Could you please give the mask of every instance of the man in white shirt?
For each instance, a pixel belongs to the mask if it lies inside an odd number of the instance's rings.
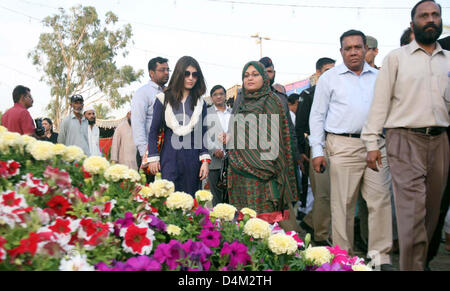
[[[392,270],[389,253],[392,247],[392,224],[391,201],[389,189],[391,178],[387,169],[383,169],[378,172],[373,171],[367,167],[366,160],[367,151],[360,137],[360,133],[367,118],[373,95],[374,87],[378,71],[365,62],[365,56],[367,49],[366,37],[361,31],[351,30],[344,33],[340,38],[341,46],[341,53],[344,63],[329,70],[320,77],[316,89],[309,122],[311,131],[310,142],[312,148],[313,166],[316,172],[323,172],[325,167],[329,167],[330,172],[332,227],[333,244],[352,253],[354,237],[354,220],[356,201],[360,190],[369,207],[369,246],[368,255],[373,261],[374,265],[380,266],[382,270]],[[380,140],[380,147],[384,152],[383,160],[387,160],[383,144],[384,140]],[[324,156],[324,146],[329,156],[329,166]]]
[[[220,140],[221,140],[220,136],[227,132],[231,115],[231,109],[226,104],[226,91],[224,87],[220,85],[216,85],[211,90],[210,95],[213,102],[212,106],[208,108],[207,115],[206,125],[208,125],[208,130],[207,134],[208,138],[208,149],[212,160],[209,169],[208,179],[211,191],[213,195],[213,206],[225,202],[222,200],[224,192],[216,187],[220,176],[223,159],[225,154],[223,144]]]
[[[99,141],[100,132],[98,127],[95,125],[96,121],[95,109],[91,106],[87,106],[89,107],[84,108],[83,113],[84,111],[84,117],[87,119],[88,123],[88,141],[90,153],[90,156],[102,156],[102,154],[100,150]]]
[[[170,70],[168,64],[168,60],[161,57],[157,57],[150,60],[148,64],[148,68],[150,79],[149,83],[140,88],[134,95],[131,102],[131,123],[134,143],[136,144],[137,150],[137,159],[138,167],[141,167],[142,162],[147,150],[149,133],[153,115],[153,106],[155,102],[157,94],[162,93],[165,85],[169,79],[169,74]],[[147,183],[154,182],[154,176],[146,172]]]

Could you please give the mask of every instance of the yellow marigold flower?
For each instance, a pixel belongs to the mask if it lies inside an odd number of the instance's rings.
[[[222,203],[221,204],[217,204],[213,209],[213,210],[210,214],[210,216],[228,221],[232,221],[234,219],[237,209],[233,206],[228,204]]]
[[[151,193],[151,188],[146,186],[143,186],[139,193],[137,194],[139,194],[144,198],[148,198],[152,196],[151,194],[152,192]]]
[[[213,196],[210,191],[204,190],[200,190],[195,193],[195,198],[199,201],[205,202],[212,201],[213,197]]]
[[[365,265],[360,264],[358,265],[353,265],[352,268],[353,271],[371,271],[373,270],[369,267]]]
[[[318,266],[320,266],[326,263],[330,263],[332,259],[332,255],[329,250],[325,247],[310,247],[304,251],[304,255],[305,259],[309,260],[314,264]]]
[[[139,182],[141,180],[141,176],[137,171],[133,169],[129,169],[128,175],[128,179],[129,179],[133,182]]]
[[[81,161],[85,156],[83,151],[80,147],[76,146],[68,146],[66,149],[66,150],[63,155],[63,160],[67,161],[68,162]]]
[[[112,181],[117,182],[123,179],[128,179],[129,177],[129,169],[126,165],[117,164],[112,166],[111,166],[105,171],[104,176],[107,180],[111,180]]]
[[[103,172],[107,169],[109,168],[110,164],[105,158],[97,156],[92,156],[83,161],[83,165],[84,169],[88,172],[92,174],[99,174]]]
[[[6,132],[1,133],[0,140],[0,148],[1,150],[5,150],[9,147],[21,146],[24,145],[24,141],[22,136],[19,134],[15,132],[10,132],[6,131]]]
[[[156,181],[152,183],[149,186],[151,194],[150,192],[149,196],[151,197],[155,197],[159,198],[163,197],[167,197],[174,193],[175,189],[174,183],[170,181],[166,180],[156,180]]]
[[[271,233],[271,229],[269,223],[261,219],[257,218],[252,218],[247,221],[247,222],[244,227],[244,233],[251,236],[256,239],[264,239],[269,237]]]
[[[54,151],[55,151],[54,154],[56,155],[63,156],[65,153],[67,149],[67,147],[63,144],[55,144]]]
[[[180,235],[181,231],[181,228],[175,225],[170,224],[170,225],[167,226],[166,231],[169,235],[175,236]]]
[[[49,160],[53,158],[54,156],[54,149],[55,145],[53,143],[46,141],[36,141],[30,148],[30,154],[37,160]]]
[[[23,135],[25,136],[22,136],[24,142],[25,148],[29,153],[31,149],[32,145],[38,140],[33,137],[28,135]]]
[[[241,208],[241,213],[245,215],[247,215],[251,218],[255,218],[257,215],[256,211],[253,210],[249,208],[243,208],[242,210]]]
[[[279,233],[269,237],[268,242],[269,247],[271,251],[278,255],[285,254],[291,255],[295,253],[297,251],[298,245],[297,247],[297,242],[290,236],[289,236],[285,234]]]
[[[166,201],[166,206],[170,209],[172,210],[179,209],[186,211],[188,211],[192,209],[194,205],[194,200],[191,195],[188,194],[183,192],[175,192],[169,196]]]

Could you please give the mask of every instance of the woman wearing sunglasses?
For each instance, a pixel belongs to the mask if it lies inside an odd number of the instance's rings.
[[[287,116],[280,100],[270,89],[270,80],[264,67],[261,63],[253,61],[246,64],[242,72],[243,88],[243,99],[240,104],[236,104],[237,108],[232,125],[228,145],[229,149],[229,161],[228,184],[230,203],[240,209],[246,207],[253,209],[260,214],[266,214],[265,219],[274,222],[273,217],[269,214],[289,209],[290,202],[298,200],[297,194],[297,184],[292,156],[293,152],[293,146],[290,136]],[[253,125],[248,126],[243,120],[254,120]],[[272,149],[267,146],[267,141],[276,141],[271,145]],[[270,152],[274,148],[273,155],[264,155],[264,153]]]
[[[162,178],[174,182],[176,191],[182,191],[193,195],[200,189],[201,181],[208,177],[211,158],[203,142],[207,129],[202,123],[207,113],[207,107],[202,98],[206,91],[206,87],[203,75],[198,63],[193,57],[185,56],[178,60],[168,86],[164,93],[157,95],[153,110],[153,117],[149,135],[148,150],[149,171],[154,175],[160,171]],[[158,135],[164,131],[164,140],[159,152],[158,145]]]

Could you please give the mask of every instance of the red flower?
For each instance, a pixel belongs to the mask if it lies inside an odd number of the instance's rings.
[[[49,229],[56,233],[67,234],[71,232],[70,223],[70,221],[69,220],[65,220],[58,218],[53,226],[50,226]]]
[[[95,246],[101,243],[105,239],[107,238],[111,230],[111,226],[108,224],[104,224],[100,222],[94,222],[91,217],[86,219],[83,219],[80,223],[81,228],[82,232],[81,231],[81,236],[84,240],[84,244],[87,245]]]
[[[89,172],[84,169],[84,167],[82,167],[83,177],[86,179],[93,177],[92,176]]]
[[[0,262],[4,261],[6,258],[6,252],[3,246],[7,242],[6,239],[4,239],[1,235],[0,237]]]
[[[17,193],[13,192],[8,192],[10,193],[4,194],[2,196],[2,200],[3,200],[1,204],[6,205],[4,206],[14,207],[19,206],[22,201],[22,198],[16,198],[15,195]]]
[[[147,238],[147,234],[148,228],[144,227],[145,228],[140,228],[132,223],[131,227],[130,225],[127,230],[124,238],[124,242],[129,249],[130,247],[134,254],[135,253],[142,253],[144,247],[151,245],[151,242],[149,238]]]
[[[25,239],[22,239],[19,246],[13,249],[9,250],[8,251],[8,252],[12,258],[21,254],[29,253],[34,256],[36,252],[37,248],[37,244],[41,241],[41,239],[39,235],[35,233],[29,233],[29,238]]]
[[[71,180],[68,172],[64,171],[65,170],[60,170],[56,168],[52,168],[51,166],[47,166],[47,167],[44,173],[43,172],[44,177],[50,180],[53,180],[55,184],[59,187],[63,189],[72,187],[71,186]]]
[[[7,168],[7,163],[3,161],[0,161],[0,177],[7,178],[9,177],[8,166]]]
[[[60,195],[55,195],[49,202],[45,203],[54,210],[58,216],[65,216],[67,211],[67,210],[71,208],[71,205],[67,199]]]
[[[15,161],[10,161],[8,164],[8,171],[10,176],[13,176],[18,174],[19,173],[20,163],[19,163]]]
[[[86,240],[85,243],[87,245],[97,246],[98,245],[104,241],[108,236],[110,232],[110,226],[107,224],[103,224],[99,222],[96,225],[96,233],[94,233],[90,239]]]
[[[97,230],[96,223],[93,222],[92,218],[86,218],[88,219],[83,219],[80,223],[80,225],[85,233],[86,233],[86,236],[89,237],[93,235]]]

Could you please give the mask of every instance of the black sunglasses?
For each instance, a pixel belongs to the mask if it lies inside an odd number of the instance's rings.
[[[197,78],[201,75],[197,72],[192,72],[192,73],[189,71],[185,71],[184,75],[185,77],[189,77],[191,74],[193,78]]]

